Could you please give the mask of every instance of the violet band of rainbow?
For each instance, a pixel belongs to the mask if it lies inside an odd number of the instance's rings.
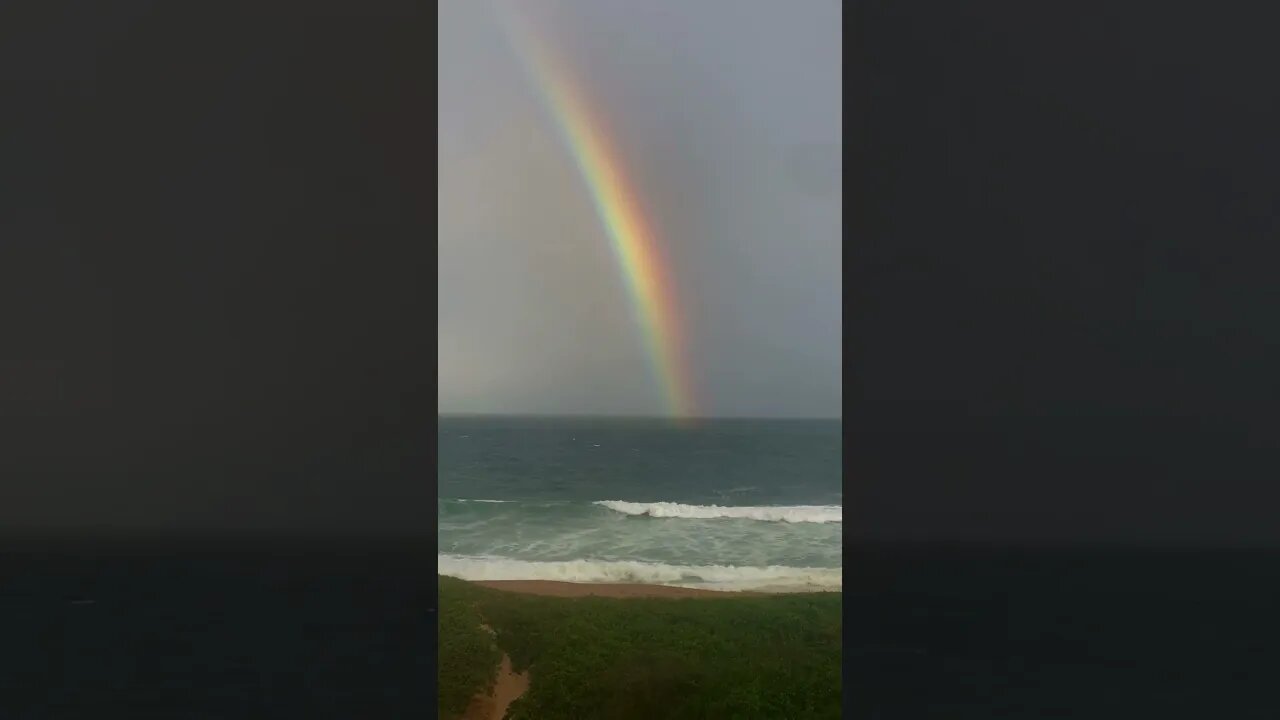
[[[678,296],[667,259],[651,223],[644,216],[635,188],[627,181],[624,160],[609,137],[598,113],[594,112],[586,92],[567,65],[512,6],[500,6],[498,14],[511,45],[539,95],[544,106],[578,169],[608,238],[630,300],[631,307],[668,415],[686,421],[695,415],[695,403]]]

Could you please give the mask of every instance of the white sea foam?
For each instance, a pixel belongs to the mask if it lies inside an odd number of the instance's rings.
[[[605,500],[594,503],[614,511],[630,515],[646,515],[658,518],[688,518],[692,519],[737,518],[773,522],[806,523],[842,523],[842,507],[829,505],[775,506],[744,506],[690,505],[667,502],[642,503],[617,500]]]
[[[547,580],[592,583],[636,583],[725,590],[751,590],[771,592],[795,592],[840,591],[842,586],[841,568],[816,568],[779,566],[757,567],[712,565],[708,566],[684,566],[634,561],[573,560],[565,561],[528,561],[492,556],[476,556],[439,554],[438,573],[471,581],[497,580]]]

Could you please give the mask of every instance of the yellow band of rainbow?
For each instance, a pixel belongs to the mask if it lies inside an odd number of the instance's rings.
[[[498,12],[511,44],[537,90],[581,174],[608,237],[631,300],[632,309],[664,399],[666,414],[678,419],[692,419],[695,408],[689,369],[681,353],[685,342],[674,285],[656,235],[642,213],[635,190],[626,182],[623,159],[605,133],[605,126],[589,104],[583,90],[568,69],[527,23],[516,17],[514,8]]]

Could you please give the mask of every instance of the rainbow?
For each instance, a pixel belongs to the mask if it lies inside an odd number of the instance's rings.
[[[636,192],[627,182],[622,157],[605,132],[605,127],[566,65],[512,9],[497,12],[515,53],[540,94],[543,103],[574,160],[590,194],[611,246],[629,295],[635,318],[657,382],[663,393],[667,415],[680,420],[692,420],[695,410],[690,370],[683,353],[686,344],[674,284],[656,234],[644,216]]]

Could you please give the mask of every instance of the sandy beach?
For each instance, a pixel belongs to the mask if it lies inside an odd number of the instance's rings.
[[[559,597],[579,597],[592,596],[616,598],[683,598],[687,597],[718,598],[741,596],[757,596],[765,593],[720,591],[658,585],[586,583],[538,580],[477,581],[477,585],[510,592]]]

